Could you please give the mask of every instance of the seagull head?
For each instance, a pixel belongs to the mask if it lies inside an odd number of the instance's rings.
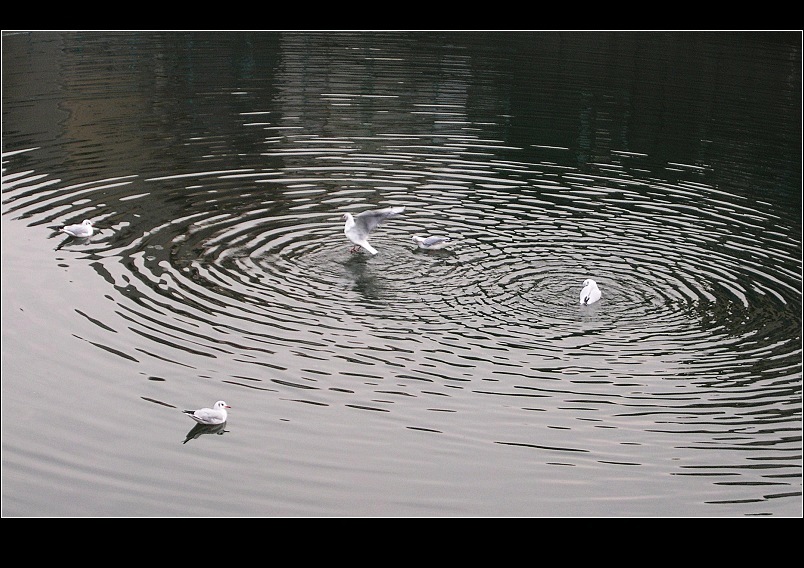
[[[84,220],[81,224],[92,228],[99,233],[103,232],[101,228],[96,226],[95,225],[94,221],[90,220]]]

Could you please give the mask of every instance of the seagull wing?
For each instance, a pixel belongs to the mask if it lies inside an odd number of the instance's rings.
[[[404,211],[404,207],[389,207],[384,209],[368,211],[363,212],[354,217],[355,223],[354,231],[362,238],[366,238],[380,223],[391,217],[398,215]]]
[[[425,246],[430,247],[445,243],[449,241],[449,237],[439,236],[432,236],[425,238],[422,242]]]

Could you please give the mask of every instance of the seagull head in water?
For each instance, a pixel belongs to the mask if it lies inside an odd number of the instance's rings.
[[[84,220],[81,224],[67,225],[59,230],[73,237],[83,238],[92,236],[94,232],[94,223],[90,220]]]
[[[368,239],[371,232],[381,223],[387,219],[402,213],[406,207],[400,206],[398,207],[389,207],[377,210],[368,210],[355,215],[348,213],[343,214],[342,219],[345,223],[344,228],[344,234],[354,245],[350,250],[351,253],[358,252],[361,247],[373,255],[377,254],[377,250],[369,244]]]
[[[431,250],[439,250],[444,248],[450,244],[451,238],[444,236],[430,236],[424,237],[416,235],[412,237],[420,249]]]
[[[227,419],[227,409],[232,408],[223,401],[219,399],[213,406],[213,408],[205,408],[194,410],[184,410],[183,413],[189,415],[192,419],[201,424],[212,425],[225,423]]]
[[[583,287],[580,293],[580,304],[584,305],[588,305],[598,301],[601,297],[601,293],[595,281],[591,279],[586,279],[583,283]]]

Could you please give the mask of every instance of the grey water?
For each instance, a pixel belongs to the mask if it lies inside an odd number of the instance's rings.
[[[2,515],[6,517],[791,517],[802,515],[801,32],[85,32],[3,31],[2,50]],[[390,206],[405,206],[405,213],[380,225],[370,239],[379,254],[350,253],[341,215]],[[210,406],[219,399],[232,406],[225,426],[199,427],[180,411]],[[73,240],[58,229],[88,218],[101,230],[89,238]],[[452,246],[440,251],[418,250],[413,235],[449,235]],[[579,293],[586,278],[596,279],[603,297],[591,306],[580,305]]]

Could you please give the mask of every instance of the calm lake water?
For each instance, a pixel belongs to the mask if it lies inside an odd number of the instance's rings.
[[[163,516],[802,516],[801,33],[261,33],[7,32],[3,34],[2,224],[2,516]],[[371,237],[378,255],[351,254],[341,215],[392,205],[406,206],[403,214],[382,224]],[[225,426],[198,430],[182,410],[209,406],[222,398],[232,407]],[[441,251],[420,251],[411,238],[418,234],[447,234],[453,245]],[[70,239],[58,227],[91,218],[102,231],[87,239]],[[589,307],[578,304],[582,282],[595,278],[603,298]]]

